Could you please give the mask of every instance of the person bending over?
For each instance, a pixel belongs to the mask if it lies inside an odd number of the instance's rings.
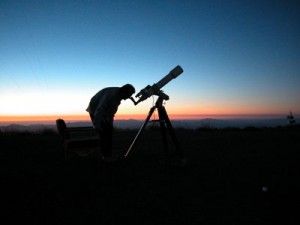
[[[89,114],[94,127],[99,135],[100,141],[100,154],[103,160],[109,162],[115,161],[117,159],[112,156],[113,132],[113,125],[114,117],[122,100],[125,100],[131,97],[131,95],[135,93],[135,88],[131,84],[127,84],[121,87],[108,87],[103,89],[98,92],[92,97],[86,110]]]

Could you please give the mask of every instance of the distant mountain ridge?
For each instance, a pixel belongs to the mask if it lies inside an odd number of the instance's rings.
[[[207,119],[185,120],[170,120],[174,128],[196,129],[199,128],[218,128],[218,129],[231,127],[232,128],[259,127],[271,127],[284,126],[288,125],[288,120],[284,118],[262,119],[221,119],[205,118]],[[55,122],[52,124],[29,124],[25,125],[19,124],[11,124],[3,126],[0,126],[1,132],[24,131],[29,131],[38,132],[46,130],[56,130]],[[145,121],[143,120],[115,120],[114,124],[115,128],[126,129],[139,129]],[[92,126],[92,123],[89,121],[78,121],[70,122],[66,121],[67,126],[69,127]],[[147,127],[154,126],[159,126],[158,122],[149,121]],[[296,117],[296,123],[298,121]]]

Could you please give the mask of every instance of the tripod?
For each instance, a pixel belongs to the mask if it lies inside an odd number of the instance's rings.
[[[163,105],[163,101],[169,99],[169,96],[160,91],[159,96],[154,106],[152,107],[151,108],[145,121],[138,132],[128,150],[125,152],[124,157],[126,158],[134,147],[141,134],[148,123],[152,115],[156,108],[158,110],[159,120],[163,141],[163,145],[166,153],[168,150],[168,145],[166,131],[166,126],[173,141],[178,154],[180,158],[180,165],[185,165],[186,163],[186,159],[184,153],[181,148],[173,127],[171,123],[165,108]]]

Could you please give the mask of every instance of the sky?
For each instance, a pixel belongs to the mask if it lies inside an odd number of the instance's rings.
[[[146,86],[156,83],[166,75],[176,66],[180,65],[184,71],[180,76],[172,80],[161,89],[171,98],[164,104],[169,115],[190,118],[195,118],[202,115],[286,115],[291,111],[295,114],[300,114],[300,1],[285,0],[281,1],[228,1],[136,0],[81,1],[47,0],[26,1],[18,0],[0,0],[0,121],[19,117],[54,118],[70,115],[87,117],[86,109],[91,97],[101,89],[107,87],[118,87],[128,83],[134,85],[136,93]],[[117,114],[117,118],[133,118],[141,114],[144,118],[158,97],[153,96],[136,106],[130,100],[122,101]]]

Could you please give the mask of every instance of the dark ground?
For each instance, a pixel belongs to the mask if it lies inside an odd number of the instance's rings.
[[[196,224],[285,224],[300,224],[298,217],[300,210],[299,194],[300,148],[299,127],[293,128],[230,130],[176,130],[177,136],[188,157],[188,167],[178,168],[172,166],[173,157],[177,156],[171,141],[168,156],[164,154],[160,132],[156,130],[145,131],[129,158],[112,165],[97,164],[93,158],[74,157],[71,163],[65,164],[62,159],[62,150],[59,136],[55,133],[30,134],[26,133],[0,133],[0,156],[2,197],[1,224],[7,224],[20,220],[22,224],[38,225],[51,224],[165,224],[191,225]],[[137,131],[117,130],[115,134],[115,151],[127,150]],[[263,186],[268,189],[264,193]]]

